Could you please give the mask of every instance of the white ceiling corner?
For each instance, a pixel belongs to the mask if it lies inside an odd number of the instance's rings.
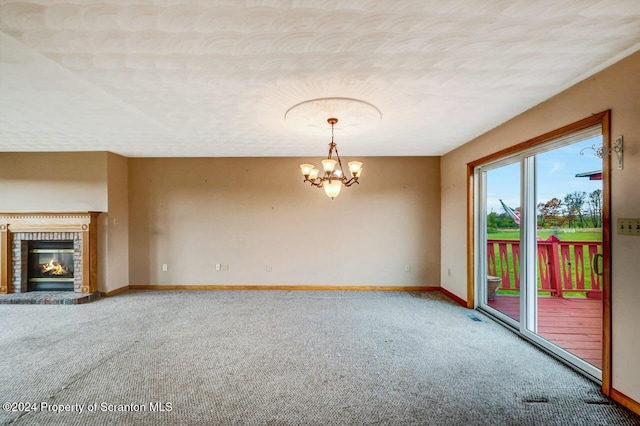
[[[99,3],[86,0],[35,0],[27,1],[0,1],[0,151],[106,150],[129,156],[323,156],[330,135],[327,128],[301,132],[283,118],[289,108],[305,100],[334,97],[355,98],[376,106],[383,118],[337,138],[343,155],[441,155],[517,115],[640,48],[640,1],[636,0],[343,0],[257,0],[252,2],[179,0],[109,0]]]

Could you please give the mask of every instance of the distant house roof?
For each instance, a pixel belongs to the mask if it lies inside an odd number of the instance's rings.
[[[575,177],[589,177],[589,180],[602,180],[602,170],[597,170],[599,171],[595,171],[589,172],[576,174]]]

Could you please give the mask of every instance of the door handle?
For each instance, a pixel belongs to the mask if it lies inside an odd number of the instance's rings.
[[[603,275],[603,273],[599,268],[599,258],[603,258],[603,255],[601,254],[595,254],[593,261],[592,268],[596,275],[601,276]]]

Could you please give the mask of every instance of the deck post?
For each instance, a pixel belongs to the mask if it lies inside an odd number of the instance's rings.
[[[549,249],[550,248],[549,258],[550,262],[549,264],[550,268],[550,288],[552,295],[555,288],[555,297],[563,297],[563,291],[560,273],[560,262],[559,251],[558,249],[559,245],[557,239],[553,239],[551,245],[546,247]]]

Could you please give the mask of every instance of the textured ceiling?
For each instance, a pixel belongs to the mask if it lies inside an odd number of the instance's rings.
[[[356,98],[378,107],[383,119],[352,134],[337,126],[336,140],[343,155],[441,155],[500,124],[640,48],[640,0],[393,0],[262,0],[194,1],[184,0],[129,1],[125,0],[0,1],[0,151],[106,150],[130,156],[303,156],[324,154],[330,136],[325,117],[319,116],[313,132],[305,124],[283,118],[289,107],[309,99],[332,97]]]

